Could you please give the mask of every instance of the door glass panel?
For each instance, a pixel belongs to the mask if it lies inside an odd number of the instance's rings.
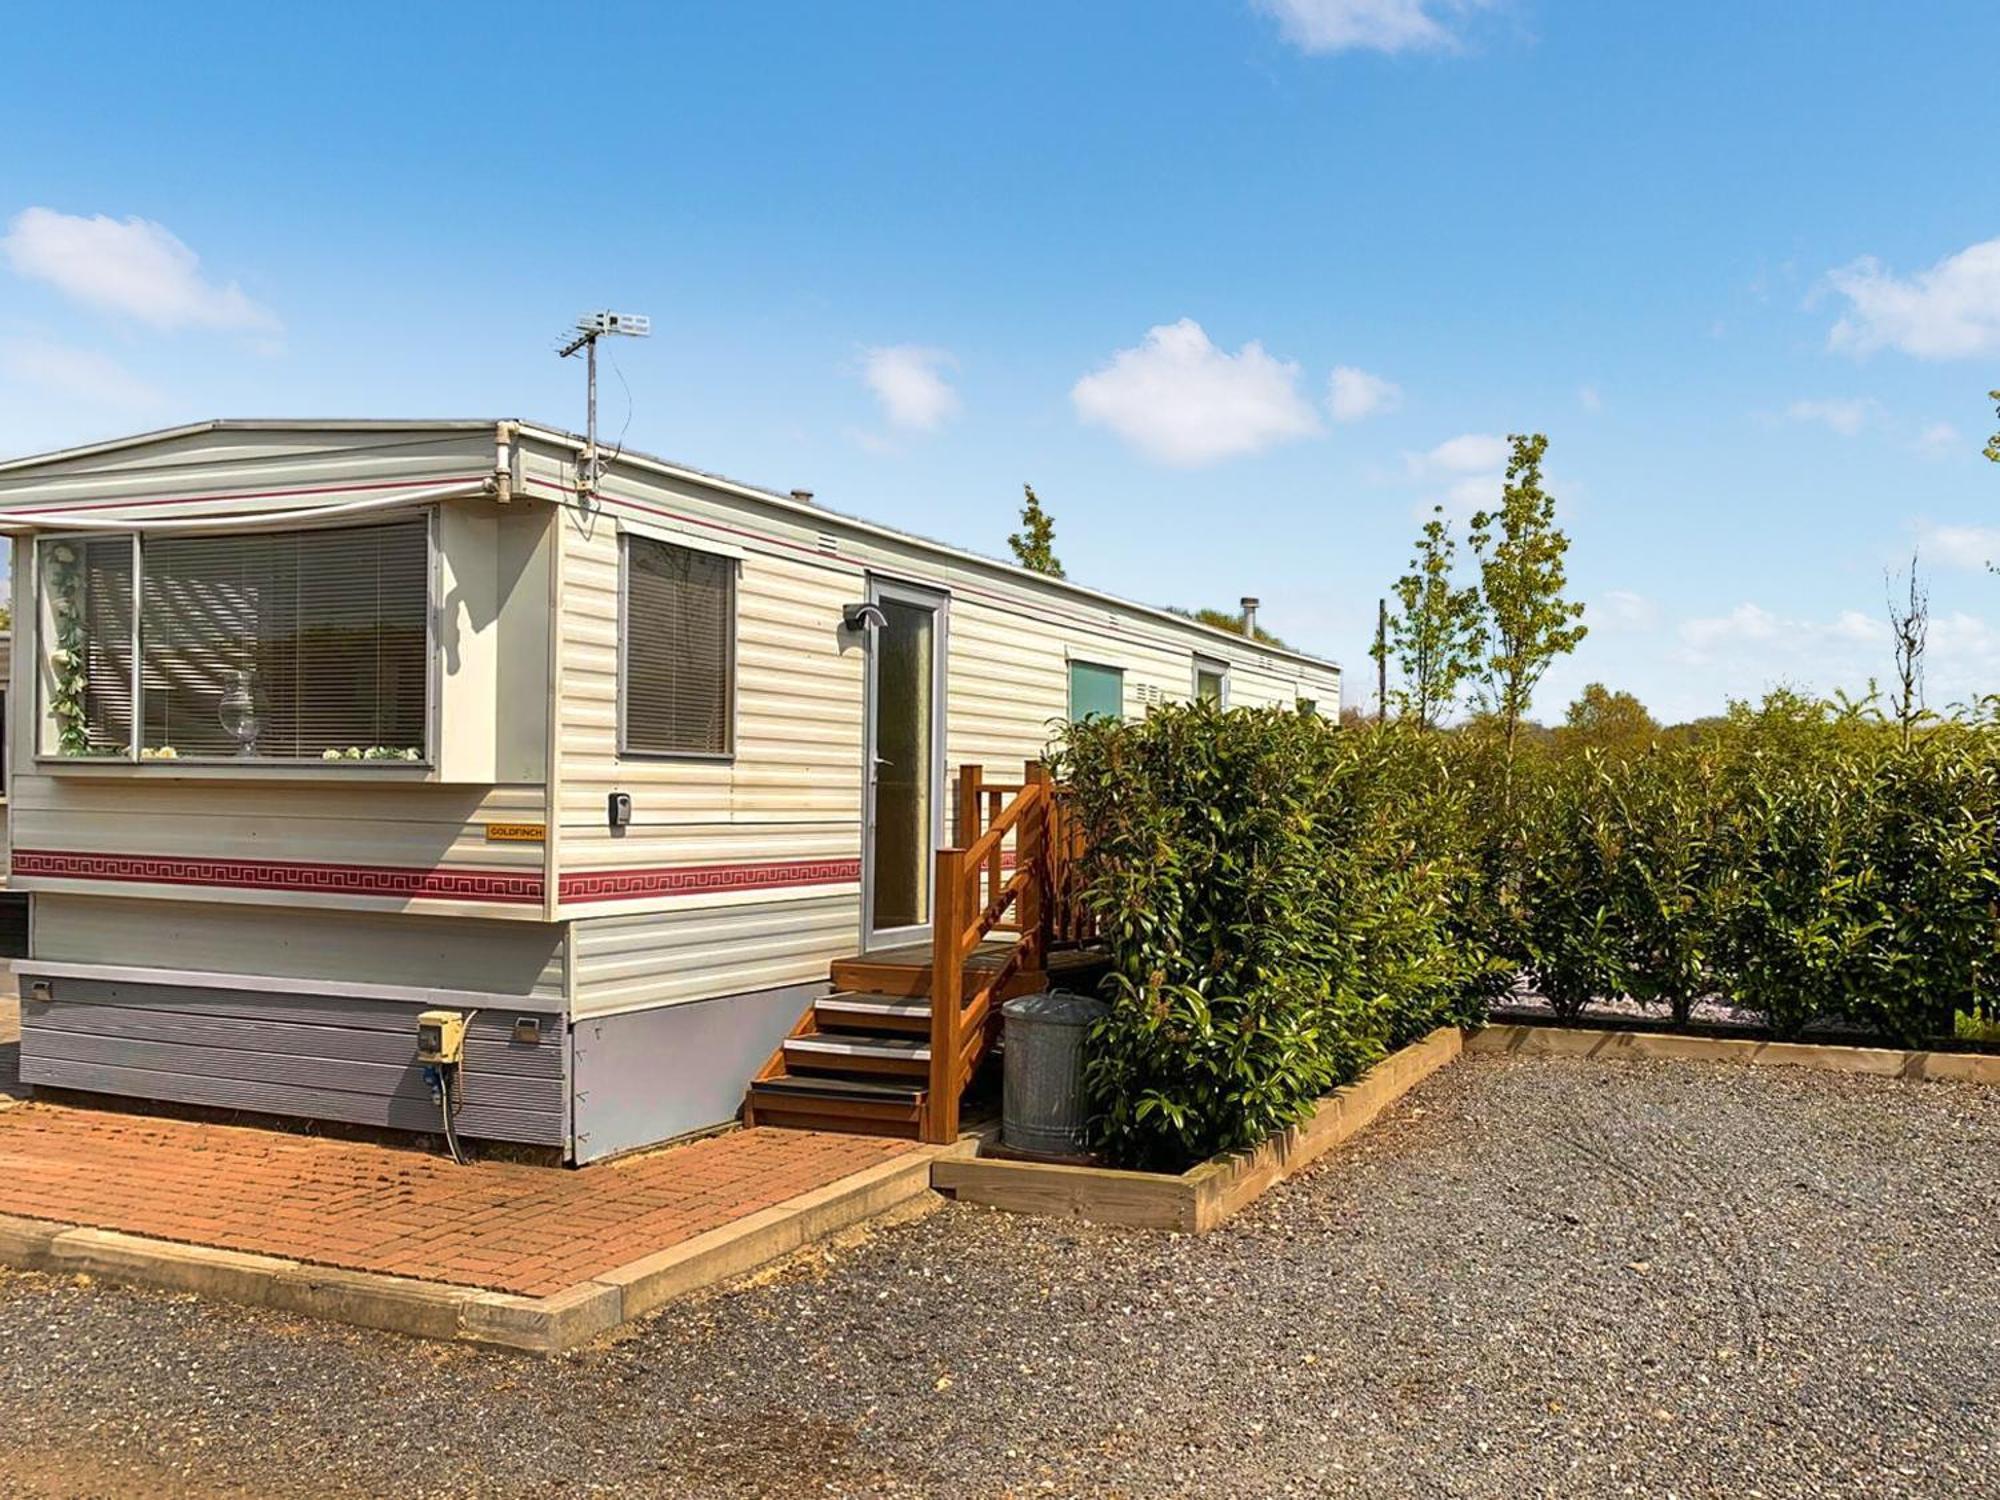
[[[924,925],[929,921],[929,870],[933,821],[935,613],[931,607],[882,599],[886,625],[877,632],[874,750],[876,765],[873,882],[873,921],[877,931]]]

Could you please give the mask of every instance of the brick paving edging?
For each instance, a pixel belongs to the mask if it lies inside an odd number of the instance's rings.
[[[915,1142],[819,1132],[744,1128],[570,1172],[489,1159],[463,1169],[436,1155],[346,1140],[97,1109],[37,1106],[0,1115],[0,1213],[222,1250],[536,1298],[560,1292],[639,1258],[727,1225],[915,1149]]]
[[[0,1214],[0,1265],[58,1274],[80,1273],[427,1338],[460,1341],[544,1354],[565,1352],[676,1298],[743,1274],[817,1240],[929,1193],[932,1161],[963,1147],[915,1149],[549,1295],[533,1297],[324,1265]]]

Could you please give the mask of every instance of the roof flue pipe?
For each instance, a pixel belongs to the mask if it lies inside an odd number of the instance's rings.
[[[1253,596],[1243,596],[1241,600],[1243,634],[1254,640],[1256,636],[1256,621],[1260,600]]]

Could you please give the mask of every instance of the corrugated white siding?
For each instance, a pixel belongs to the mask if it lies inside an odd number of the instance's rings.
[[[544,855],[540,844],[486,842],[487,823],[541,822],[546,799],[542,787],[365,786],[329,780],[264,782],[253,778],[176,782],[145,774],[95,776],[66,772],[15,776],[9,844],[27,868],[37,868],[33,856],[91,856],[121,856],[115,878],[22,874],[15,887],[185,901],[196,887],[202,899],[272,906],[325,906],[383,911],[414,910],[536,920],[543,914],[539,900],[471,900],[363,893],[382,871],[448,871],[531,877],[538,891]],[[258,868],[266,861],[316,868],[278,872]]]
[[[335,499],[393,495],[397,486],[418,488],[454,478],[489,474],[495,466],[495,427],[488,424],[457,429],[357,430],[313,425],[206,428],[130,447],[105,449],[23,467],[0,465],[0,509],[88,504],[94,517],[114,521],[124,514],[112,501],[146,502],[136,513],[154,517],[184,513],[164,501],[186,499],[185,514],[215,515],[312,507]],[[335,490],[361,490],[361,495],[333,496]]]
[[[336,993],[339,983],[417,986],[528,995],[559,1002],[565,992],[565,934],[560,924],[494,923],[396,913],[257,908],[201,900],[135,901],[111,897],[51,893],[36,897],[35,958],[40,961],[110,964],[327,981]]]
[[[614,465],[602,514],[564,516],[561,572],[558,874],[565,892],[561,913],[575,921],[573,1004],[578,1015],[602,1015],[816,981],[859,941],[862,771],[864,658],[860,641],[840,630],[841,605],[864,598],[871,572],[949,593],[947,768],[981,762],[992,781],[1015,782],[1067,712],[1071,659],[1119,667],[1125,674],[1125,711],[1192,696],[1195,655],[1229,661],[1235,702],[1293,702],[1309,674],[1297,663],[1215,633],[1020,577],[1010,569],[942,558],[917,544],[864,533],[835,515],[772,506],[696,479]],[[621,757],[616,750],[620,519],[714,545],[738,557],[736,753],[728,762]],[[847,873],[764,890],[736,888],[721,870],[770,863],[847,865]],[[534,493],[555,496],[572,478],[553,449],[535,448],[526,468]],[[633,826],[616,834],[606,824],[606,796],[615,790],[632,794]],[[1338,708],[1338,673],[1325,670],[1320,697]],[[583,883],[620,892],[617,900],[582,900]],[[664,872],[666,889],[648,894],[642,887]]]
[[[20,852],[19,889],[135,898],[388,911],[409,910],[534,921],[542,918],[543,847],[535,843],[488,843],[487,823],[544,823],[550,507],[480,501],[451,508],[439,523],[433,774],[399,767],[80,765],[36,758],[39,726],[32,659],[19,663],[23,690],[11,713],[11,849]],[[497,433],[491,424],[450,429],[358,430],[312,426],[205,429],[24,467],[0,466],[0,512],[34,514],[81,505],[94,521],[283,512],[335,502],[382,499],[495,470]],[[25,541],[15,547],[16,603],[32,618],[33,554]]]
[[[702,907],[575,921],[570,926],[579,986],[572,1012],[577,1019],[826,980],[829,959],[854,950],[857,910],[851,896],[810,895],[791,900]]]
[[[851,572],[757,551],[741,561],[737,591],[737,695],[735,756],[727,760],[621,757],[617,753],[619,551],[615,527],[601,520],[586,530],[571,521],[563,552],[561,793],[564,871],[715,861],[805,858],[852,853],[860,814],[862,652],[839,641],[840,605],[854,593]],[[634,823],[620,834],[607,827],[606,797],[614,789],[633,795]]]

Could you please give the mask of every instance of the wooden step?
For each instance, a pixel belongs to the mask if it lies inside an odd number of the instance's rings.
[[[837,991],[902,998],[927,998],[932,992],[932,969],[930,963],[888,961],[864,955],[832,962],[829,975]],[[1031,971],[1014,974],[1004,987],[1003,999],[1048,988],[1049,979],[1044,971]],[[976,962],[966,965],[964,983],[967,993],[977,989],[994,964]]]
[[[884,1075],[921,1079],[928,1078],[930,1053],[928,1041],[913,1038],[832,1033],[822,1033],[786,1039],[782,1048],[788,1073],[849,1073],[873,1076]]]
[[[816,1001],[815,1012],[822,1031],[877,1033],[885,1032],[929,1036],[931,1007],[925,998],[888,996],[877,994],[837,993]]]
[[[916,1139],[922,1121],[926,1089],[896,1081],[868,1081],[846,1078],[789,1076],[752,1083],[748,1097],[751,1116],[757,1125]]]

